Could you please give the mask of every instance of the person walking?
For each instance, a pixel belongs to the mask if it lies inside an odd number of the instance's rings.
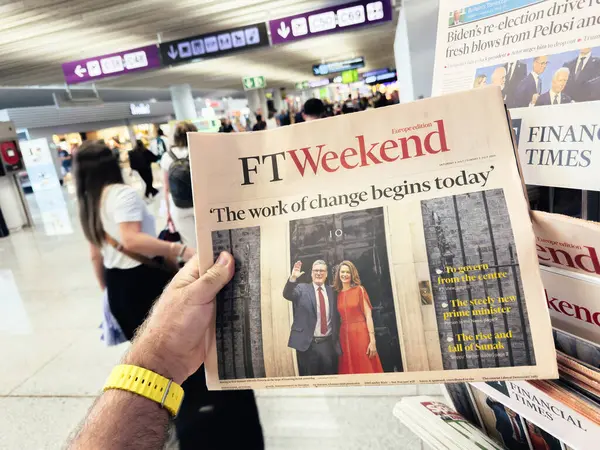
[[[173,137],[173,145],[163,156],[160,162],[160,166],[163,172],[167,219],[172,221],[180,235],[183,243],[192,247],[196,248],[196,236],[191,183],[191,174],[189,162],[189,152],[187,134],[198,130],[191,122],[180,122],[176,126]]]
[[[111,311],[128,340],[132,340],[138,329],[150,313],[154,304],[174,275],[163,262],[167,260],[182,262],[190,260],[195,254],[194,249],[183,244],[163,241],[154,237],[156,231],[155,222],[142,199],[134,189],[124,183],[119,164],[109,148],[102,142],[92,141],[84,144],[76,154],[74,166],[80,221],[85,236],[89,243],[94,270],[101,289],[107,289]],[[180,450],[196,449],[203,442],[202,448],[240,448],[240,438],[249,444],[246,448],[262,448],[262,433],[253,391],[207,392],[204,367],[199,367],[182,385],[186,394],[175,422]],[[243,437],[230,432],[231,422],[236,423]]]
[[[158,160],[157,156],[147,149],[141,140],[136,140],[136,147],[132,150],[128,152],[131,169],[137,171],[145,184],[145,197],[148,198],[155,197],[159,191],[153,187],[153,177],[151,164]]]
[[[163,130],[159,127],[157,127],[157,135],[155,139],[150,143],[150,150],[157,158],[159,161],[166,152],[167,152],[168,148],[167,140],[164,136]]]

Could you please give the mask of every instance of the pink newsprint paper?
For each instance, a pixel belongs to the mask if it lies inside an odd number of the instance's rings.
[[[224,134],[193,133],[189,135],[200,268],[207,269],[222,250],[230,251],[236,259],[235,279],[218,295],[215,327],[208,336],[206,371],[210,389],[382,385],[505,378],[526,379],[553,378],[558,374],[549,317],[540,276],[533,233],[500,90],[492,88],[303,123],[262,132]]]

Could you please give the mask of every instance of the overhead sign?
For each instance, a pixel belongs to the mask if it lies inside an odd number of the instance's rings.
[[[396,71],[388,68],[385,68],[363,74],[363,79],[366,84],[372,85],[393,82],[397,81],[397,75]]]
[[[359,77],[357,69],[353,69],[351,70],[345,71],[341,73],[342,79],[342,83],[346,84],[350,84],[359,81]]]
[[[304,81],[296,83],[295,84],[295,88],[298,90],[308,89],[310,87],[309,82],[310,81]]]
[[[329,7],[304,13],[269,21],[272,42],[274,45],[326,34],[339,32],[365,26],[378,24],[391,21],[393,16],[391,0],[362,0],[340,5],[333,5]]]
[[[269,46],[268,34],[265,23],[259,23],[251,25],[219,31],[214,33],[205,34],[166,42],[160,44],[160,53],[164,65],[173,65],[190,62],[195,60],[213,58],[240,51]]]
[[[67,84],[73,84],[91,81],[109,77],[122,75],[128,73],[160,68],[161,64],[158,48],[155,44],[148,46],[124,51],[65,63],[62,66],[65,80]]]
[[[355,69],[361,68],[365,66],[365,62],[364,57],[360,57],[342,61],[313,65],[313,74],[316,76],[329,75],[327,74],[342,72],[350,70]]]
[[[151,109],[150,104],[146,103],[141,103],[137,104],[131,103],[130,106],[130,110],[132,115],[147,115],[151,114]]]
[[[261,89],[266,87],[266,80],[264,76],[257,76],[255,77],[245,77],[242,79],[242,83],[245,91],[246,90]]]

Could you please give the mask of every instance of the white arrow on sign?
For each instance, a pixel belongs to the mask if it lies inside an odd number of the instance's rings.
[[[176,51],[173,45],[171,45],[167,54],[170,58],[174,60],[177,58],[178,54],[177,49]]]
[[[246,88],[248,89],[252,89],[254,86],[254,80],[251,78],[245,78],[243,81]]]
[[[83,78],[85,73],[87,73],[87,69],[83,68],[82,66],[78,64],[75,69],[74,72],[78,77]]]
[[[290,27],[287,26],[284,21],[282,21],[280,22],[280,26],[277,30],[277,33],[284,39],[286,39],[290,33],[291,31]]]

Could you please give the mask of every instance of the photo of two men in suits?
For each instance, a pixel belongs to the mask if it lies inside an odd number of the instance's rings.
[[[490,67],[479,69],[476,73],[474,88],[487,84],[499,86],[502,90],[505,103],[510,108],[516,108],[562,104],[600,100],[600,48],[584,48],[577,51],[571,51],[553,55],[541,55],[525,60],[517,60]]]

